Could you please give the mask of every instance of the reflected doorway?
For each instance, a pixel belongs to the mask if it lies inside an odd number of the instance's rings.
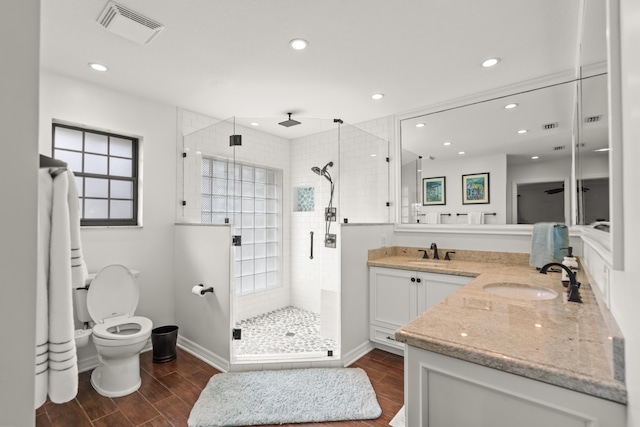
[[[533,224],[539,222],[550,222],[565,223],[565,185],[564,181],[552,181],[548,182],[529,183],[517,184],[517,224]]]

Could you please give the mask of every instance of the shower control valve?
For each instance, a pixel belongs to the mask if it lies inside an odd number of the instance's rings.
[[[332,208],[334,207],[330,208],[325,208],[325,221],[329,221],[334,222],[337,220],[337,213],[336,208]]]

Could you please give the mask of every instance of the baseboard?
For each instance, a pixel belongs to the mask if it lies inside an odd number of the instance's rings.
[[[404,357],[404,349],[399,349],[395,347],[386,345],[381,343],[376,342],[372,344],[374,344],[375,348],[377,348],[384,351]]]
[[[229,372],[229,361],[222,358],[210,351],[190,340],[178,335],[177,346],[193,355],[203,361],[214,367],[222,372]]]
[[[80,373],[91,370],[99,366],[99,362],[97,354],[80,360],[78,360],[78,372]]]
[[[372,342],[367,340],[352,350],[345,354],[342,358],[342,365],[346,367],[352,364],[356,361],[375,348]]]

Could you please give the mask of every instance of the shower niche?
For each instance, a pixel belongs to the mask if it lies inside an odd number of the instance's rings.
[[[307,212],[314,211],[315,207],[315,188],[313,187],[303,186],[305,187],[297,187],[295,193],[296,202],[294,211],[299,212]]]

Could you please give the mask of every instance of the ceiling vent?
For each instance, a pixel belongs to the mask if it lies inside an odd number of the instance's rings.
[[[601,116],[599,115],[597,116],[590,116],[585,118],[584,122],[587,123],[592,123],[597,122],[600,120]]]
[[[560,151],[565,149],[567,147],[564,145],[560,145],[562,146],[557,146],[553,147],[553,150],[556,151]]]
[[[554,122],[554,123],[543,124],[542,126],[543,130],[548,130],[553,129],[558,127],[558,122]]]
[[[113,2],[109,2],[101,14],[97,21],[102,26],[115,34],[141,44],[149,44],[164,28],[164,26],[134,11]]]

